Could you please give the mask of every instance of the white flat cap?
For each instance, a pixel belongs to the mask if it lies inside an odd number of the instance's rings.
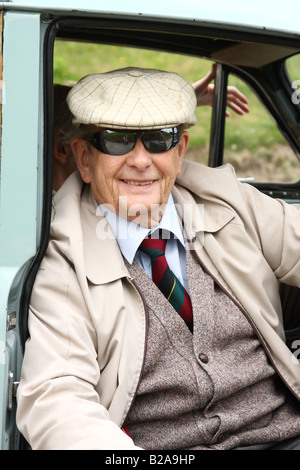
[[[175,73],[156,70],[129,67],[131,68],[121,69],[106,73],[89,75],[81,79],[71,90],[68,95],[67,100],[70,110],[74,117],[73,124],[77,126],[81,124],[92,124],[100,127],[122,129],[138,129],[142,128],[149,129],[178,126],[183,125],[185,129],[196,124],[196,99],[195,92],[191,84],[179,75]]]

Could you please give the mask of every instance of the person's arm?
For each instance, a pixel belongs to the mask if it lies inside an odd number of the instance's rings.
[[[243,183],[237,183],[240,187],[250,215],[258,237],[262,252],[266,260],[273,270],[278,280],[284,283],[300,287],[300,252],[299,248],[300,240],[300,204],[289,204],[279,199],[269,197],[250,185]]]
[[[215,63],[211,69],[205,77],[192,84],[196,92],[197,102],[197,106],[212,106],[213,101],[214,85],[210,83],[215,77]],[[227,86],[227,106],[239,115],[242,115],[249,112],[248,101],[245,95],[242,94],[236,87],[232,86]],[[226,111],[226,116],[230,117],[230,113]]]
[[[131,439],[111,420],[108,412],[101,400],[98,388],[101,375],[97,348],[98,340],[95,325],[88,310],[73,266],[50,245],[50,257],[49,251],[40,268],[34,286],[29,315],[29,324],[30,338],[27,342],[18,394],[17,424],[20,430],[33,449],[42,450],[59,449],[63,450],[88,449],[106,450],[137,449]]]

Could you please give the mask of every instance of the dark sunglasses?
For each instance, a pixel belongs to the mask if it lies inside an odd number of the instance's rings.
[[[124,155],[133,149],[138,138],[140,138],[146,148],[151,152],[158,153],[167,151],[176,146],[180,139],[181,131],[176,127],[154,130],[103,130],[91,135],[86,136],[85,139],[100,152],[111,155]]]

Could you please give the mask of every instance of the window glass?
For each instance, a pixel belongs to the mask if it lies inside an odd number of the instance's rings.
[[[249,102],[250,113],[240,117],[231,112],[231,116],[226,119],[224,150],[224,162],[229,162],[235,167],[238,177],[245,178],[259,182],[282,182],[289,183],[298,181],[300,178],[300,163],[296,155],[277,127],[272,118],[252,90],[241,80],[234,76],[229,75],[229,85],[235,86],[241,90],[246,96]]]

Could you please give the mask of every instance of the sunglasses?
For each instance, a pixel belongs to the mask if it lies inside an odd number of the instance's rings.
[[[168,128],[155,130],[104,130],[88,136],[85,136],[85,140],[91,143],[91,145],[101,152],[110,155],[124,155],[133,149],[138,138],[142,139],[143,144],[147,150],[154,153],[158,153],[167,151],[174,147],[179,143],[181,132],[177,127]]]

